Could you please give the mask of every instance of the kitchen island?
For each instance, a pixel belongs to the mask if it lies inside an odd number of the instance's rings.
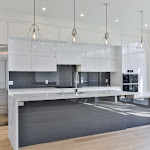
[[[97,91],[78,92],[80,93],[76,94],[72,92],[65,92],[63,91],[55,93],[44,92],[40,93],[17,94],[11,93],[9,95],[9,129],[9,139],[14,149],[17,150],[21,147],[31,145],[44,143],[48,142],[61,140],[78,137],[101,133],[108,132],[125,129],[126,127],[126,118],[125,107],[117,101],[120,96],[132,98],[134,97],[133,93],[119,91],[107,90],[101,90]],[[114,108],[119,104],[125,112],[119,112],[112,108],[106,107],[106,103],[109,103],[109,106],[115,105]],[[106,100],[109,99],[109,101]]]

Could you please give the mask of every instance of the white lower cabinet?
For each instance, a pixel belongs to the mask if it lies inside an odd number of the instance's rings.
[[[84,72],[100,72],[101,68],[100,70],[101,66],[100,63],[100,59],[86,58],[82,58],[81,71]]]
[[[41,71],[45,72],[52,71],[57,71],[56,62],[56,57],[52,57],[40,56],[32,56],[32,71],[36,71],[43,72]]]
[[[9,64],[9,71],[31,71],[31,56],[21,55],[9,55],[9,62],[8,60]]]

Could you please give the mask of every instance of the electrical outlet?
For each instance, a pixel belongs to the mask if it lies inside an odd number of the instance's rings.
[[[45,84],[48,85],[48,80],[45,80]]]
[[[9,85],[14,85],[14,82],[13,81],[9,81]]]

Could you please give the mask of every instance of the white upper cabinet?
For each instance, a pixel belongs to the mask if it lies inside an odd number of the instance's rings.
[[[9,62],[8,60],[9,66],[9,71],[31,71],[31,56],[19,55],[10,55],[8,56]]]
[[[20,39],[9,39],[8,42],[8,46],[9,44],[8,48],[8,52],[9,54],[20,55],[31,55],[31,42],[26,40]]]
[[[41,39],[48,40],[55,40],[53,41],[59,40],[59,28],[47,26],[39,26],[41,37]]]
[[[56,56],[56,50],[57,46],[56,48],[57,44],[54,42],[43,41],[41,42],[33,41],[32,44],[32,55],[47,56],[51,56],[52,57]]]
[[[86,58],[82,58],[82,62],[81,69],[82,72],[100,72],[101,70],[101,68],[100,59]]]
[[[69,28],[65,29],[67,28],[61,28],[60,31],[60,41],[64,41],[71,42],[72,40],[72,28],[67,29]],[[77,29],[77,42],[85,43],[86,41],[86,31],[80,30]]]
[[[80,65],[81,63],[81,45],[71,44],[62,43],[58,43],[57,46],[57,64],[72,65]]]
[[[135,47],[137,47],[137,43],[139,42],[139,38],[138,37],[126,36],[122,36],[122,46]]]
[[[91,58],[100,58],[101,56],[101,47],[99,46],[90,45],[86,44],[88,45],[82,45],[82,57]]]
[[[57,71],[56,62],[56,57],[52,57],[40,56],[32,56],[32,71],[36,71],[43,72],[41,71],[45,72],[52,71]]]
[[[8,42],[8,37],[7,26],[7,22],[1,22],[0,20],[0,44],[7,44]]]

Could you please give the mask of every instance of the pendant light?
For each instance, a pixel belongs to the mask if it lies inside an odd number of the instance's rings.
[[[110,4],[106,3],[104,4],[106,7],[106,31],[104,36],[102,40],[102,45],[109,46],[111,45],[111,43],[108,31],[108,5]]]
[[[141,39],[139,43],[138,41],[137,48],[140,49],[138,48],[143,49],[148,49],[148,47],[145,40],[144,41],[143,30],[144,32],[143,27],[144,27],[143,24],[143,15],[144,11],[142,10],[140,11],[141,17]]]
[[[35,17],[35,12],[36,14],[35,10],[36,12],[35,7],[36,3],[35,5],[35,0],[34,1],[34,22],[31,26],[29,30],[29,35],[28,35],[30,39],[31,37],[31,40],[39,40],[40,38],[40,34],[38,25],[36,24]]]
[[[72,43],[76,43],[77,41],[77,36],[76,23],[76,4],[75,0],[74,1],[74,29],[72,31]]]

